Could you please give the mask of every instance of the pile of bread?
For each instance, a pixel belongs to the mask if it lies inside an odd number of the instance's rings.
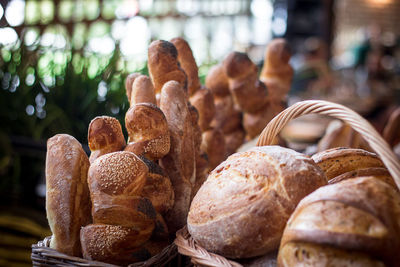
[[[267,50],[265,64],[259,81],[257,67],[246,54],[233,52],[223,62],[212,69],[206,79],[206,86],[201,85],[198,75],[198,68],[188,43],[183,38],[175,38],[170,41],[153,41],[148,50],[148,68],[150,77],[134,73],[127,77],[125,85],[130,107],[125,116],[125,127],[129,136],[126,142],[120,122],[113,117],[101,116],[93,119],[88,128],[88,143],[91,153],[89,158],[79,142],[68,134],[58,134],[47,141],[46,172],[46,207],[49,224],[53,234],[51,240],[50,247],[68,255],[81,256],[85,259],[123,265],[144,260],[158,253],[169,244],[176,231],[183,227],[186,223],[191,201],[211,171],[237,149],[245,141],[258,135],[270,119],[283,108],[293,71],[288,63],[290,55],[285,41],[280,39],[272,42]],[[271,88],[268,92],[265,84]]]
[[[375,154],[361,149],[349,148],[335,148],[323,151],[309,157],[290,149],[277,146],[254,147],[247,151],[234,154],[212,171],[192,202],[188,218],[188,229],[193,238],[205,249],[232,259],[240,259],[261,256],[271,253],[278,253],[277,266],[398,266],[400,259],[400,194],[393,179],[379,157]],[[262,257],[256,262],[262,266],[271,264],[271,257]]]

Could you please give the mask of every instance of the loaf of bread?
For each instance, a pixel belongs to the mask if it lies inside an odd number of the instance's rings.
[[[210,127],[211,121],[212,121],[215,115],[215,109],[214,98],[212,92],[207,88],[203,86],[194,93],[190,98],[190,102],[197,110],[199,114],[199,118],[198,123],[202,132],[207,131]]]
[[[340,182],[335,184],[322,187],[304,198],[299,204],[287,223],[280,246],[278,258],[278,266],[397,266],[400,261],[400,221],[398,216],[400,212],[400,194],[389,185],[373,177],[361,177]]]
[[[143,189],[146,184],[148,175],[148,168],[144,162],[137,157],[134,153],[123,151],[118,151],[104,155],[95,160],[90,166],[88,173],[88,183],[90,192],[90,196],[93,204],[92,210],[93,224],[83,227],[80,234],[81,239],[83,256],[87,259],[101,261],[113,264],[125,264],[137,261],[144,258],[142,245],[150,238],[155,227],[156,219],[157,214],[150,200],[141,196]]]
[[[194,142],[192,120],[188,105],[188,100],[185,92],[181,84],[176,81],[169,81],[163,87],[161,93],[160,108],[165,115],[169,128],[171,144],[169,153],[160,160],[160,165],[166,172],[171,181],[174,189],[175,199],[173,207],[164,217],[171,232],[175,232],[185,225],[192,192],[192,187],[195,182],[195,157]]]
[[[214,97],[215,109],[215,116],[211,123],[211,128],[221,129],[225,134],[230,133],[242,127],[242,115],[240,111],[235,108],[232,97],[229,95],[225,97]]]
[[[345,148],[333,148],[313,155],[312,158],[325,173],[328,181],[335,177],[350,171],[369,168],[378,167],[385,167],[383,163],[379,157],[374,153],[366,151],[361,149]]]
[[[277,114],[272,110],[271,109],[269,104],[268,103],[265,107],[254,113],[244,113],[243,116],[243,128],[245,129],[246,133],[246,140],[251,140],[259,135],[266,126]]]
[[[187,75],[187,81],[188,93],[190,97],[198,90],[199,90],[201,86],[200,81],[198,75],[198,68],[191,49],[188,43],[181,37],[175,38],[169,41],[175,46],[178,52],[178,56],[177,58],[180,66]]]
[[[153,82],[156,94],[161,92],[163,85],[167,82],[172,80],[178,82],[182,87],[185,92],[187,92],[187,77],[185,73],[179,65],[178,60],[178,53],[174,45],[167,41],[161,40],[157,40],[152,42],[149,47],[148,52],[148,66],[150,77]]]
[[[220,63],[210,68],[210,69],[206,77],[205,84],[206,87],[209,88],[215,97],[225,97],[230,95],[229,88],[229,84],[228,77],[226,74],[225,69],[222,63]]]
[[[201,149],[203,151],[207,154],[209,163],[209,168],[208,172],[212,170],[221,163],[225,159],[226,155],[225,139],[224,135],[222,131],[218,129],[211,129],[206,131],[202,134],[202,138]]]
[[[224,59],[223,64],[226,73],[228,77],[230,91],[235,103],[243,111],[253,113],[263,108],[268,103],[268,94],[266,86],[258,80],[258,71],[257,67],[249,58],[246,53],[232,52]]]
[[[155,91],[151,79],[147,76],[143,75],[139,75],[134,81],[131,87],[131,95],[129,99],[128,99],[130,103],[130,106],[140,103],[148,103],[156,105]]]
[[[96,117],[90,122],[88,132],[88,143],[91,153],[89,159],[91,163],[96,159],[101,156],[105,154],[122,150],[126,144],[124,136],[122,130],[121,126],[118,120],[112,117],[106,116],[100,116]]]
[[[130,107],[125,116],[125,125],[129,136],[128,143],[124,150],[132,152],[139,156],[143,155],[152,160],[156,160],[161,158],[169,152],[170,146],[170,137],[167,120],[162,111],[158,107],[153,104],[147,103],[139,103]]]
[[[132,86],[134,82],[137,77],[141,76],[141,74],[139,73],[132,73],[128,75],[125,80],[125,88],[128,101],[131,101],[132,87]]]
[[[54,136],[47,141],[47,145],[46,166],[45,170],[46,178],[46,208],[48,223],[53,234],[50,243],[50,247],[62,253],[73,256],[81,256],[81,246],[79,238],[79,232],[81,227],[91,223],[91,218],[90,213],[91,205],[87,180],[87,174],[89,166],[89,160],[80,143],[74,137],[64,134],[59,134]]]
[[[206,250],[231,258],[246,258],[265,254],[278,249],[280,241],[286,222],[300,200],[308,194],[327,183],[325,175],[321,169],[308,157],[292,150],[276,146],[265,146],[263,147],[256,147],[247,151],[234,154],[212,171],[206,181],[193,199],[188,217],[188,229],[192,237]]]
[[[271,41],[267,46],[265,54],[264,64],[262,69],[260,75],[259,79],[266,85],[268,89],[269,97],[273,102],[278,102],[284,100],[286,96],[290,89],[294,71],[289,62],[291,55],[290,47],[289,46],[285,39],[279,38]]]
[[[383,131],[383,136],[390,146],[393,147],[400,143],[400,107],[398,107],[398,108],[394,110],[392,114],[391,114],[387,123]]]
[[[232,132],[225,134],[224,139],[225,139],[226,157],[236,152],[239,147],[244,143],[245,137],[245,132],[242,128],[238,128],[238,129]]]

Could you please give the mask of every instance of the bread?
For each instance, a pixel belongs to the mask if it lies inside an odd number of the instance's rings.
[[[141,74],[139,73],[132,73],[128,75],[125,80],[125,86],[127,98],[129,102],[131,101],[132,87],[132,86],[134,82],[137,77],[141,76]]]
[[[91,224],[81,229],[80,237],[82,242],[82,251],[85,259],[99,261],[111,264],[123,265],[127,265],[133,262],[148,260],[147,259],[152,255],[142,246],[150,236],[151,232],[145,233],[134,228],[125,227],[117,225]]]
[[[230,95],[228,78],[226,74],[224,66],[221,64],[217,64],[210,68],[210,69],[206,77],[205,84],[206,87],[209,88],[215,97],[225,97]]]
[[[139,103],[130,107],[125,116],[125,125],[129,136],[128,143],[124,151],[129,151],[134,153],[137,155],[143,155],[152,160],[156,160],[161,158],[169,152],[170,146],[170,138],[167,121],[162,110],[153,104],[147,103]]]
[[[195,182],[195,156],[193,130],[190,112],[188,108],[188,100],[186,94],[183,89],[181,84],[175,81],[169,81],[162,87],[160,102],[160,107],[165,115],[168,125],[170,133],[171,147],[169,153],[160,160],[160,165],[166,172],[171,181],[174,189],[175,199],[173,207],[164,217],[171,232],[175,232],[185,225],[190,203],[192,188]]]
[[[202,139],[201,150],[207,154],[209,163],[209,171],[213,170],[217,166],[224,160],[225,160],[226,154],[225,139],[224,135],[222,131],[218,129],[212,129],[205,131],[202,135]]]
[[[174,45],[167,41],[161,40],[157,40],[152,42],[149,47],[148,52],[148,67],[151,80],[152,79],[156,94],[161,92],[163,85],[167,82],[172,80],[177,82],[181,85],[183,90],[187,91],[187,77],[184,71],[180,67],[178,63],[178,53]]]
[[[198,68],[193,55],[190,47],[188,43],[181,37],[177,37],[170,40],[170,41],[176,48],[178,52],[178,61],[181,67],[187,76],[187,81],[188,93],[190,97],[198,90],[199,90],[201,86],[200,81],[198,75]]]
[[[159,165],[148,159],[144,157],[139,157],[147,166],[149,170],[141,195],[142,196],[150,200],[152,204],[157,212],[163,215],[172,208],[174,201],[174,193],[172,185],[170,180],[164,171]]]
[[[391,186],[373,177],[361,177],[322,187],[304,198],[299,204],[287,223],[281,242],[278,258],[278,266],[398,266],[400,259],[400,221],[397,216],[400,212],[400,196]]]
[[[265,146],[263,147],[256,147],[248,151],[234,154],[212,171],[206,181],[193,199],[188,217],[188,229],[192,237],[206,250],[231,258],[247,258],[265,254],[277,249],[287,220],[299,201],[305,196],[321,186],[326,185],[326,178],[322,170],[308,157],[292,150],[276,146]]]
[[[398,108],[394,110],[392,114],[391,114],[387,123],[383,131],[383,136],[390,146],[393,147],[400,143],[400,107],[398,107]]]
[[[289,62],[291,56],[291,52],[288,43],[283,39],[279,38],[271,41],[267,46],[265,54],[264,64],[262,69],[260,75],[259,79],[267,86],[270,99],[274,102],[276,102],[284,100],[286,95],[289,91],[291,87],[291,83],[293,76],[294,71]]]
[[[88,132],[88,143],[91,153],[89,159],[91,163],[96,159],[101,156],[105,154],[122,150],[126,144],[124,136],[122,130],[121,126],[118,120],[112,117],[106,116],[100,116],[96,117],[90,122]]]
[[[86,225],[91,222],[90,212],[91,206],[87,181],[87,173],[89,166],[89,160],[80,143],[73,137],[66,134],[59,134],[54,136],[47,141],[47,145],[46,166],[45,170],[46,178],[46,208],[48,223],[53,234],[50,243],[50,247],[62,253],[73,256],[81,256],[81,247],[79,239],[79,232],[81,227]]]
[[[214,97],[215,111],[215,116],[211,123],[211,128],[215,128],[220,129],[224,132],[224,134],[230,133],[242,127],[241,125],[242,121],[242,115],[239,110],[235,109],[232,97],[229,95],[225,97]]]
[[[225,139],[226,157],[236,152],[239,147],[244,143],[245,137],[245,132],[243,129],[239,128],[238,129],[230,133],[225,134],[224,139]]]
[[[325,173],[327,177],[328,181],[335,177],[347,172],[362,169],[376,167],[385,167],[380,158],[375,154],[361,149],[345,148],[334,148],[313,155],[312,158]]]
[[[132,85],[131,97],[128,99],[130,103],[130,106],[140,103],[150,103],[156,105],[156,101],[154,88],[150,78],[144,75],[139,75],[141,76],[136,77]]]
[[[372,168],[360,169],[352,171],[346,172],[340,175],[335,177],[328,181],[329,184],[332,184],[357,177],[372,176],[383,181],[392,186],[397,190],[398,190],[396,185],[391,175],[387,169],[385,168],[379,167],[375,167],[377,168]]]
[[[204,87],[202,87],[202,88],[196,91],[190,98],[190,102],[198,111],[199,115],[199,119],[198,123],[202,132],[206,131],[210,128],[210,124],[213,119],[215,115],[215,108],[214,99],[212,93],[208,88]]]
[[[245,129],[246,135],[246,140],[250,140],[258,136],[267,125],[277,114],[273,111],[270,109],[270,105],[266,105],[264,108],[254,113],[244,113],[243,116],[243,128]]]
[[[234,100],[235,104],[237,104],[242,111],[252,113],[261,109],[268,103],[268,94],[266,86],[258,80],[258,72],[257,67],[249,58],[246,54],[238,52],[232,52],[224,59],[223,64],[226,73],[228,77],[229,85],[229,89]]]

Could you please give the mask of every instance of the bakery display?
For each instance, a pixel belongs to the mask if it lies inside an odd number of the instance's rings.
[[[59,134],[49,139],[47,143],[46,168],[45,167],[46,179],[46,209],[48,222],[53,235],[50,243],[50,247],[60,252],[73,256],[81,256],[81,246],[79,238],[79,232],[81,228],[91,222],[90,210],[91,206],[87,181],[87,174],[89,166],[89,160],[80,143],[74,137],[64,134]]]
[[[278,266],[397,266],[400,259],[400,222],[397,217],[400,212],[400,194],[389,185],[371,176],[352,179],[319,188],[301,201],[287,223],[281,242],[278,258]]]
[[[292,150],[276,146],[255,147],[248,151],[234,154],[212,171],[208,178],[193,199],[188,217],[188,230],[197,243],[209,251],[231,258],[253,257],[270,252],[278,248],[281,236],[287,220],[299,201],[308,194],[327,183],[325,175],[321,169],[308,157]]]

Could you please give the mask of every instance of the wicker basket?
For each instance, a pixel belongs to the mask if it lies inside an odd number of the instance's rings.
[[[361,134],[369,144],[381,158],[383,162],[391,174],[398,188],[400,189],[400,163],[395,155],[391,150],[389,146],[370,124],[370,123],[352,110],[341,105],[325,101],[312,101],[310,100],[296,103],[279,114],[268,124],[261,134],[258,140],[257,146],[262,146],[271,144],[273,140],[286,124],[291,120],[306,114],[321,114],[330,116],[341,120],[347,123],[355,130]],[[242,266],[241,264],[231,260],[229,260],[222,256],[209,252],[197,244],[188,232],[186,228],[177,232],[177,237],[174,243],[177,245],[179,253],[190,256],[193,263],[204,266]]]
[[[49,248],[51,237],[47,237],[42,241],[40,241],[36,244],[32,245],[32,252],[31,257],[33,266],[58,266],[62,267],[69,266],[89,266],[108,267],[117,266],[106,263],[94,261],[90,261],[82,258],[70,256],[56,251],[56,250]],[[176,245],[173,242],[159,253],[146,261],[129,264],[129,267],[165,266],[173,267],[178,266],[191,266],[190,259],[178,253]]]

